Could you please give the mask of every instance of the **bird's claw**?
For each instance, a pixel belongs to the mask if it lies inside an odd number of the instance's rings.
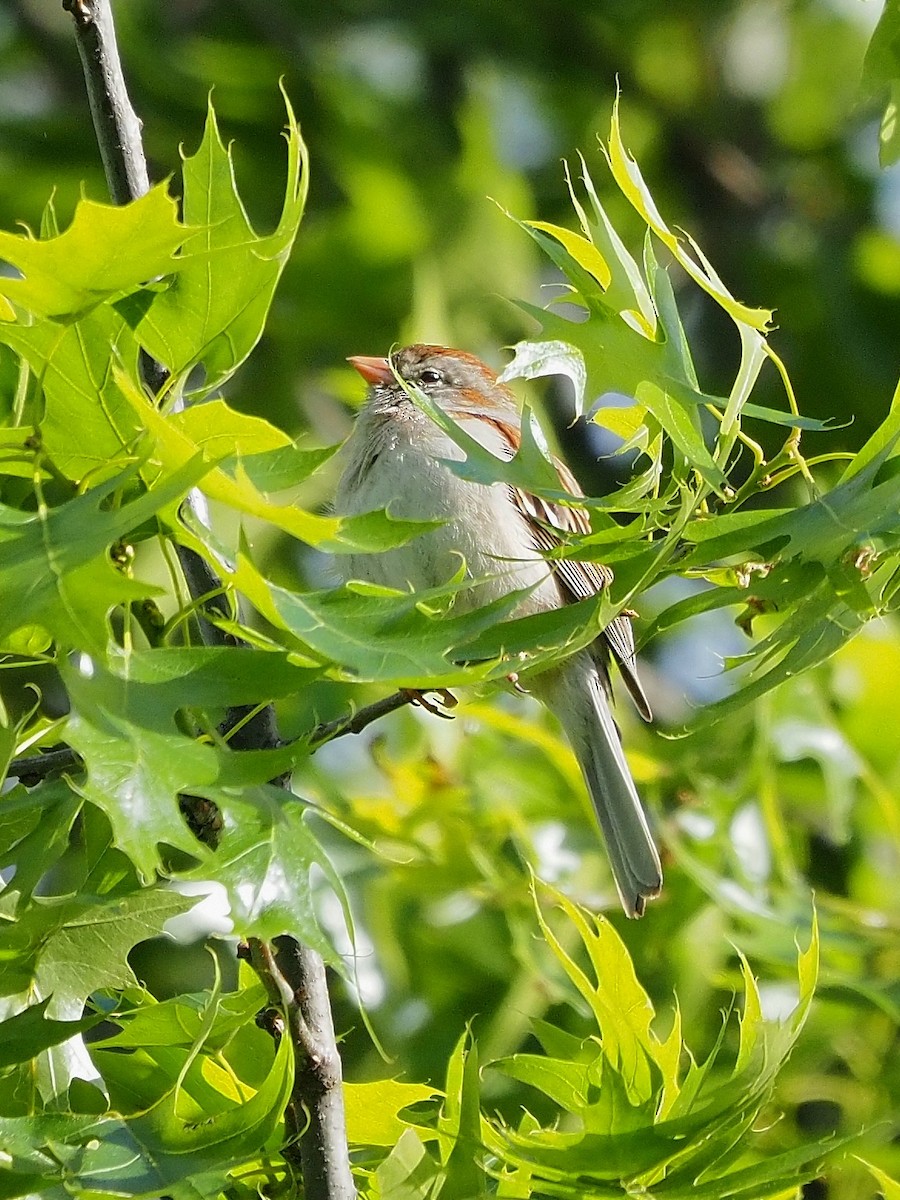
[[[531,695],[528,691],[520,682],[519,677],[517,672],[511,672],[506,677],[508,682],[517,693],[521,695]]]
[[[447,719],[453,719],[453,714],[444,710],[455,708],[459,702],[450,690],[441,688],[429,689],[428,692],[416,689],[409,689],[405,688],[400,691],[409,698],[409,703],[421,707],[432,715]],[[429,698],[429,694],[438,697],[437,701]]]

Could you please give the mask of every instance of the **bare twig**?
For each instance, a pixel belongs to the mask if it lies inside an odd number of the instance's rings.
[[[316,748],[325,743],[348,734],[358,734],[371,723],[413,702],[416,694],[407,690],[401,690],[358,710],[348,717],[342,717],[317,725],[308,736],[308,742],[311,747]]]
[[[296,1002],[288,1007],[289,1016],[296,1008],[303,1016],[306,1032],[315,1041],[305,1044],[299,1020],[288,1024],[302,1070],[298,1069],[293,1103],[308,1115],[304,1124],[295,1123],[294,1132],[299,1143],[304,1196],[309,1200],[349,1200],[356,1195],[350,1169],[340,1081],[340,1062],[334,1035],[324,964],[319,956],[290,938],[280,938],[276,956],[284,958]],[[116,203],[125,203],[143,195],[150,187],[139,122],[129,101],[118,52],[110,0],[63,0],[63,7],[72,13],[97,137],[111,195]],[[212,615],[221,604],[221,582],[195,552],[178,547],[182,569],[194,601],[208,596]],[[240,724],[241,745],[264,749],[275,748],[280,742],[271,705],[247,720],[245,708],[228,713],[232,728]],[[201,635],[208,644],[240,644],[210,621],[201,621]],[[165,371],[160,363],[145,363],[145,377],[156,393],[165,382]],[[186,501],[200,521],[204,516],[201,496]]]
[[[63,0],[63,6],[74,18],[78,51],[81,58],[94,125],[110,193],[115,204],[124,204],[145,194],[150,188],[141,135],[141,126],[128,97],[118,52],[112,11],[108,0]]]

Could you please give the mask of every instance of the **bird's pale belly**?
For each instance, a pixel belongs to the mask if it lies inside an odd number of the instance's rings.
[[[350,554],[342,562],[344,576],[400,589],[419,591],[444,585],[458,574],[462,565],[474,585],[458,594],[457,605],[472,608],[489,602],[517,589],[533,588],[518,610],[523,615],[559,605],[559,593],[550,568],[529,542],[527,529],[503,484],[481,485],[462,481],[438,460],[463,458],[458,446],[442,436],[423,448],[406,440],[402,430],[392,430],[377,453],[356,464],[357,476],[353,490],[339,489],[335,504],[337,513],[351,515],[384,508],[397,518],[445,521],[443,525],[419,536],[404,546],[374,554]]]

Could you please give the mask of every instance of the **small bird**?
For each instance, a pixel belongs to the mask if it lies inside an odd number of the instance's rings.
[[[445,584],[464,562],[472,585],[459,591],[454,602],[465,611],[501,598],[514,589],[531,589],[516,610],[518,617],[545,611],[591,596],[612,583],[612,570],[600,563],[545,559],[545,553],[561,545],[561,534],[590,532],[589,516],[584,508],[552,503],[506,483],[478,484],[459,479],[441,460],[463,460],[464,453],[410,398],[393,373],[425,393],[469,435],[500,459],[512,459],[521,444],[521,418],[515,397],[483,362],[465,351],[418,343],[395,352],[390,358],[357,356],[348,360],[371,387],[345,449],[345,464],[334,505],[338,515],[356,515],[387,507],[395,517],[442,520],[443,524],[396,549],[347,555],[343,568],[347,576],[394,588],[421,590]],[[646,901],[658,895],[663,882],[660,861],[622,746],[612,712],[608,660],[612,656],[641,715],[650,721],[651,711],[637,674],[633,633],[627,614],[615,617],[592,645],[528,681],[531,692],[558,717],[578,760],[604,836],[622,906],[630,918],[642,916]],[[554,458],[561,489],[575,496],[584,496],[566,465]]]

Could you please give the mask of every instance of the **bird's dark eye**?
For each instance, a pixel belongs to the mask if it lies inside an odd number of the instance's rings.
[[[420,382],[424,384],[434,384],[442,382],[443,378],[442,374],[438,371],[432,368],[427,368],[420,373]]]

